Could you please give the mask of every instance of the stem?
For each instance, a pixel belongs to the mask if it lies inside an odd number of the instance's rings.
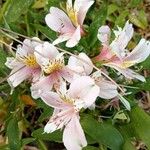
[[[74,56],[76,58],[89,65],[90,66],[91,66],[98,71],[100,71],[100,73],[106,77],[108,79],[119,88],[122,93],[125,93],[123,89],[111,78],[105,73],[98,68],[94,65],[92,64],[93,65],[90,64],[86,61],[80,58],[74,54],[72,54],[72,53],[60,48],[55,46],[56,48],[62,52],[63,52],[70,55],[70,56]],[[36,41],[36,42],[43,43],[42,41],[39,41],[28,37],[15,32],[11,31],[7,29],[2,28],[0,27],[1,30],[0,31],[7,36],[12,39],[16,41],[21,44],[24,44],[22,42],[16,39],[10,35],[4,32],[5,31],[10,32],[17,35],[21,36],[28,39]],[[28,46],[27,44],[26,46]],[[41,53],[40,55],[42,55]]]
[[[47,147],[45,145],[43,141],[39,140],[37,140],[38,145],[40,149],[41,150],[47,150]]]

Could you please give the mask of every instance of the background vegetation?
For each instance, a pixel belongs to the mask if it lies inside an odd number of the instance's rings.
[[[105,150],[109,149],[116,150],[134,150],[138,149],[145,150],[150,150],[150,116],[149,118],[150,110],[150,79],[149,75],[150,65],[150,57],[146,61],[136,67],[135,69],[146,77],[147,82],[143,83],[139,81],[133,81],[117,78],[113,70],[109,70],[111,75],[118,83],[126,85],[127,92],[133,92],[126,97],[133,109],[129,112],[120,106],[120,109],[106,107],[109,102],[99,99],[97,102],[97,107],[95,111],[84,111],[81,115],[81,123],[86,135],[89,144],[84,150]],[[0,28],[0,107],[0,150],[22,150],[20,149],[29,150],[59,150],[64,149],[62,142],[62,131],[57,131],[50,134],[43,134],[43,128],[52,113],[52,109],[39,100],[35,100],[31,98],[28,82],[25,82],[15,89],[12,95],[10,95],[10,87],[5,80],[10,71],[4,64],[7,56],[12,56],[12,50],[8,45],[13,44],[15,47],[18,43],[2,33],[2,28]],[[96,0],[96,1],[88,13],[84,24],[87,32],[87,35],[82,39],[77,47],[70,49],[66,49],[63,44],[58,45],[62,48],[74,53],[84,52],[93,58],[98,53],[100,44],[97,38],[97,30],[101,25],[106,24],[115,29],[117,25],[123,27],[127,20],[134,24],[135,32],[133,40],[129,43],[129,49],[132,49],[142,36],[150,40],[150,0]],[[51,41],[56,38],[56,34],[47,27],[44,20],[45,16],[48,12],[51,6],[56,6],[65,10],[65,0],[0,0],[0,26],[6,29],[31,37],[37,36],[42,40],[47,40]],[[10,35],[22,41],[24,39],[20,36],[9,32]]]

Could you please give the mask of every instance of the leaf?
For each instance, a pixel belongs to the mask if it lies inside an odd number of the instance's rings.
[[[141,139],[146,145],[148,148],[149,150],[150,148],[150,116],[145,113],[141,108],[137,106],[138,107],[133,108],[130,114],[129,113],[132,123],[132,129],[133,129],[135,134],[137,138]]]
[[[130,7],[136,7],[141,4],[142,0],[131,0],[129,4]]]
[[[41,140],[54,141],[60,143],[62,142],[62,132],[61,132],[58,130],[52,133],[47,134],[46,132],[45,134],[43,128],[39,128],[41,129],[38,129],[32,132],[32,136],[36,138]]]
[[[103,3],[103,4],[95,14],[99,14],[100,15],[95,15],[95,19],[94,17],[93,21],[90,26],[89,31],[89,37],[88,39],[89,47],[93,47],[97,40],[97,36],[98,28],[104,24],[105,24],[105,23],[107,16],[107,5],[108,7],[107,3]]]
[[[20,134],[18,126],[18,122],[16,117],[12,117],[9,122],[7,128],[7,133],[9,144],[10,149],[13,150],[20,150],[21,149],[20,136],[19,138]]]
[[[124,142],[124,140],[119,131],[111,125],[110,125],[106,123],[101,123],[92,118],[90,115],[87,115],[83,117],[83,120],[81,120],[82,128],[83,126],[84,131],[99,143],[104,145],[113,150],[119,150],[121,149]]]
[[[35,138],[26,138],[22,139],[22,146],[26,145],[35,141]]]
[[[10,4],[9,10],[8,8],[6,15],[5,13],[5,19],[6,19],[8,23],[13,22],[15,22],[22,14],[26,12],[31,4],[32,4],[33,0],[12,0]]]
[[[122,96],[119,94],[118,93],[118,97],[119,99],[126,108],[126,109],[130,111],[131,109],[130,103]]]
[[[99,150],[99,149],[93,146],[86,146],[88,147],[84,147],[83,150]]]
[[[108,16],[115,12],[115,11],[119,9],[119,7],[118,6],[114,4],[110,4],[108,7]]]
[[[56,38],[56,33],[49,28],[48,27],[37,24],[32,25],[46,37],[51,41],[55,40]]]
[[[126,17],[128,16],[129,12],[128,10],[123,10],[125,11],[121,11],[120,15],[118,16],[115,22],[115,25],[120,27],[124,26],[124,25],[126,21]]]
[[[142,69],[150,69],[150,56],[143,62],[139,64],[144,68]]]
[[[140,11],[136,14],[130,14],[129,17],[130,21],[135,25],[138,27],[142,28],[143,29],[147,29],[145,28],[149,25],[148,24],[145,12],[143,11],[145,10],[142,10]]]

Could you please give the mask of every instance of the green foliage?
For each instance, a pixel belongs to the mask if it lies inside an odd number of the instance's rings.
[[[113,150],[120,150],[124,142],[124,141],[119,131],[112,126],[112,125],[105,123],[101,123],[96,120],[92,117],[88,115],[85,115],[81,123],[85,132],[93,138],[97,142],[100,144],[102,144],[112,149]]]

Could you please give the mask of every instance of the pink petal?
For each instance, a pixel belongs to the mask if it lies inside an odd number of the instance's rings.
[[[87,145],[87,142],[82,128],[79,122],[79,117],[75,115],[74,115],[71,120],[66,126],[63,133],[63,141],[65,146],[67,150],[80,150]]]
[[[77,28],[68,41],[67,40],[66,47],[71,47],[69,48],[73,47],[78,44],[79,41],[81,37],[81,33],[80,26],[77,27]]]
[[[45,20],[47,25],[53,30],[62,34],[68,33],[74,31],[75,29],[75,27],[73,26],[71,21],[67,15],[61,10],[55,7],[51,7],[50,10],[50,12],[47,16],[46,14]]]

